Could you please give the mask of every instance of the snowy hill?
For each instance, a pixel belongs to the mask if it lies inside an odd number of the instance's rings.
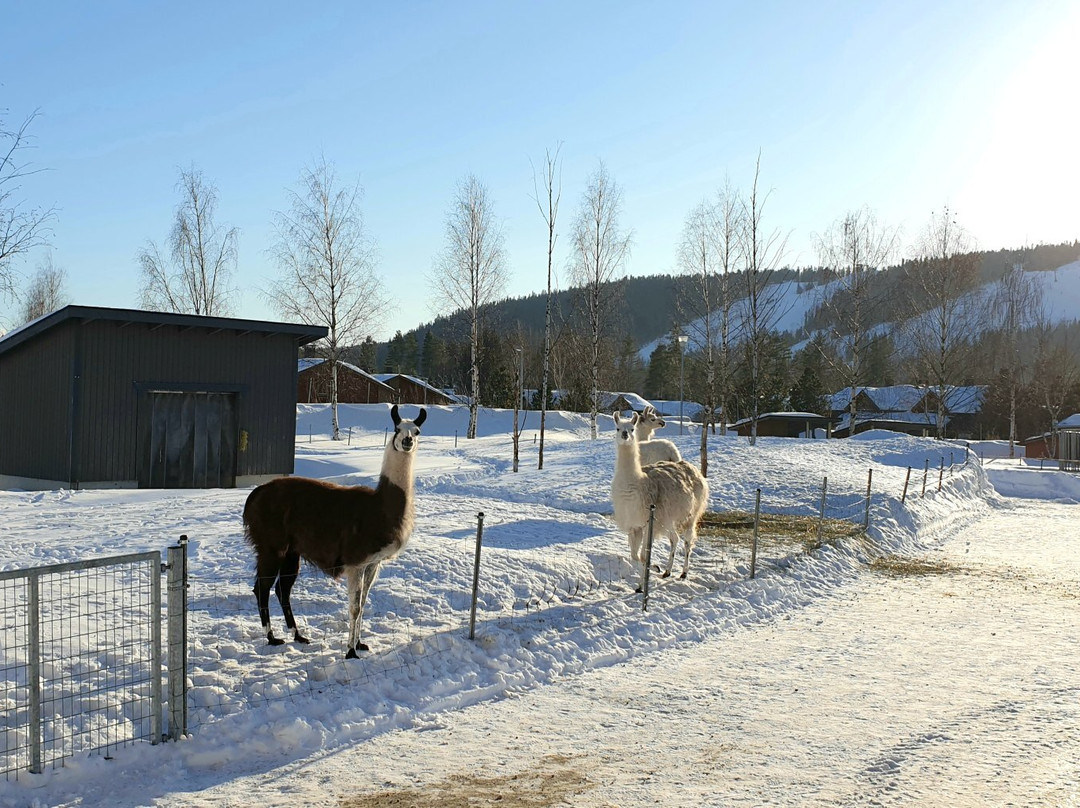
[[[1029,276],[1037,282],[1042,292],[1048,318],[1051,323],[1062,324],[1080,321],[1080,259],[1048,271],[1029,272]],[[774,329],[785,334],[795,334],[806,325],[807,317],[822,305],[836,290],[837,284],[812,285],[790,281],[770,286],[770,295],[776,294],[775,309],[778,313]],[[705,319],[701,318],[689,324],[685,330],[690,340],[687,350],[700,350],[702,346],[697,336],[704,332]],[[666,335],[642,345],[637,354],[646,363],[658,345],[669,340],[670,336]],[[743,298],[732,307],[731,322],[738,323],[744,317],[747,299]],[[1000,287],[1000,282],[993,282],[980,288],[976,294],[992,298]],[[896,323],[884,323],[871,330],[876,333],[896,333]],[[813,336],[812,332],[807,338],[791,347],[794,354]],[[973,305],[984,305],[976,302],[974,296],[968,296]],[[714,324],[718,321],[718,314],[714,314]]]

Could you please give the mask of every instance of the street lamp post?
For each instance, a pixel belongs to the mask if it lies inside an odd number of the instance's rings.
[[[687,335],[678,335],[676,339],[680,347],[680,421],[679,425],[680,435],[683,435],[683,424],[684,380],[684,363],[685,345],[688,339]]]

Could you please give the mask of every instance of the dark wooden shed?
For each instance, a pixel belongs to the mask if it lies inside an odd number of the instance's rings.
[[[833,419],[813,413],[803,412],[773,412],[760,415],[758,421],[757,436],[762,437],[812,437],[816,429],[828,430]],[[750,436],[752,427],[752,419],[747,418],[728,425],[741,436]]]
[[[442,391],[434,387],[423,380],[407,374],[395,373],[374,374],[376,379],[396,390],[396,403],[403,404],[432,405],[448,405],[454,403],[453,399]]]
[[[348,363],[338,361],[338,403],[396,403],[398,395],[397,391],[360,368]],[[331,378],[329,362],[319,358],[306,358],[298,360],[298,380],[297,403],[328,403],[330,399]]]
[[[71,305],[31,322],[0,339],[0,486],[25,488],[136,487],[198,488],[243,486],[293,471],[298,347],[326,336],[326,327]]]

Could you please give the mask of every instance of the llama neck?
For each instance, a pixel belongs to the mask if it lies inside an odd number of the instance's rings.
[[[639,422],[635,427],[635,438],[640,442],[650,440],[653,433],[653,429],[643,423]]]
[[[615,475],[615,480],[633,480],[644,476],[641,468],[640,453],[637,440],[623,442],[621,440],[617,445]]]
[[[386,448],[380,474],[389,483],[403,490],[410,499],[413,489],[413,463],[414,453],[395,450],[391,441]]]

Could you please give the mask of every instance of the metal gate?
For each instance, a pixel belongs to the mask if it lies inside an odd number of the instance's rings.
[[[151,488],[235,488],[237,423],[235,413],[235,393],[149,391],[150,403],[149,443],[140,454],[139,486]]]
[[[169,548],[169,562],[163,568],[158,551],[18,570],[0,571],[0,773],[7,777],[26,771],[37,773],[80,752],[103,752],[107,758],[115,747],[143,740],[155,745],[163,738],[161,573],[168,571],[168,661],[169,738],[177,738],[186,731],[186,536],[178,545]]]

